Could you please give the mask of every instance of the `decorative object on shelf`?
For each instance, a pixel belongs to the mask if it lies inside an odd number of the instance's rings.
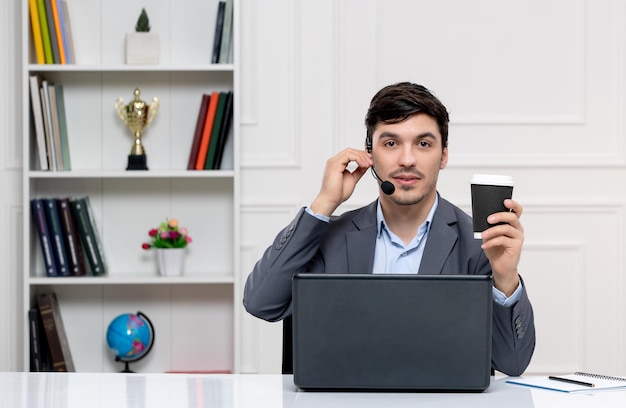
[[[129,368],[129,363],[138,361],[146,356],[151,349],[154,343],[155,333],[153,325],[146,315],[139,311],[135,314],[122,314],[113,319],[107,328],[106,337],[107,344],[109,348],[115,355],[115,361],[119,361],[125,364],[124,369],[120,372],[129,373],[133,373]]]
[[[157,262],[159,272],[161,276],[178,276],[182,275],[184,262],[185,258],[186,248],[173,248],[169,249],[161,248],[156,250]]]
[[[118,98],[115,105],[116,110],[119,116],[125,124],[134,134],[134,143],[128,158],[128,165],[126,170],[148,170],[145,150],[141,140],[143,129],[149,125],[157,114],[159,106],[159,101],[157,97],[154,97],[150,105],[139,98],[140,94],[139,88],[134,89],[134,101],[125,106],[122,97]]]
[[[146,250],[154,247],[157,251],[157,260],[159,272],[162,276],[178,276],[182,274],[186,250],[187,245],[192,242],[192,238],[188,234],[187,228],[179,226],[178,219],[167,219],[158,226],[160,227],[149,230],[148,234],[151,238],[151,243],[142,243],[142,248]]]
[[[142,9],[135,28],[135,32],[127,33],[126,38],[126,64],[159,64],[159,38],[158,33],[150,33],[150,26],[148,17],[145,9]]]

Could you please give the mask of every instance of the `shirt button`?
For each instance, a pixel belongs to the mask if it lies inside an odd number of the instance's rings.
[[[403,258],[405,256],[407,256],[407,254],[409,253],[406,252],[402,253]]]

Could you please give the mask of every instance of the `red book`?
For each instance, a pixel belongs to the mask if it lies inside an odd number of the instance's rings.
[[[194,170],[198,155],[200,144],[202,137],[203,129],[209,102],[210,95],[206,94],[203,94],[202,97],[200,109],[197,120],[195,131],[188,163],[187,170]]]
[[[213,92],[211,95],[203,129],[198,155],[195,166],[195,170],[203,170],[206,160],[210,141],[213,124],[215,117],[219,96],[219,92]]]

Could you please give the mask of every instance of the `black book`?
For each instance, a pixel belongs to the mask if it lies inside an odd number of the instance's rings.
[[[43,372],[51,370],[51,366],[50,353],[47,340],[46,335],[41,316],[37,308],[35,307],[29,309],[28,316],[30,339],[30,372]]]
[[[53,254],[54,251],[52,243],[52,238],[48,226],[48,224],[45,213],[45,208],[43,199],[31,199],[31,205],[34,222],[38,234],[46,276],[51,277],[59,276],[59,274]]]
[[[234,96],[232,91],[228,93],[222,122],[220,131],[215,159],[213,163],[213,169],[220,169],[225,146],[230,130],[233,118],[233,102]]]
[[[49,229],[52,242],[51,243],[53,250],[54,257],[59,276],[70,276],[70,271],[67,254],[63,237],[63,233],[61,227],[61,222],[58,211],[56,199],[52,198],[45,198],[43,200]]]
[[[219,63],[221,44],[222,35],[224,20],[225,8],[226,4],[225,1],[219,1],[218,5],[218,9],[215,28],[214,40],[212,56],[212,63]]]

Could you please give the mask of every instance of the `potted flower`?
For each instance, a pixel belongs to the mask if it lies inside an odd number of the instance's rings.
[[[192,238],[189,236],[186,228],[180,227],[177,219],[167,219],[156,228],[152,228],[147,232],[150,237],[150,242],[145,242],[141,245],[144,250],[155,249],[157,253],[157,261],[160,274],[164,276],[179,276],[182,272],[185,252],[188,244],[192,242]]]
[[[135,27],[135,32],[127,33],[126,38],[126,64],[158,64],[159,60],[159,38],[157,33],[150,33],[150,25],[146,10],[143,7]]]

